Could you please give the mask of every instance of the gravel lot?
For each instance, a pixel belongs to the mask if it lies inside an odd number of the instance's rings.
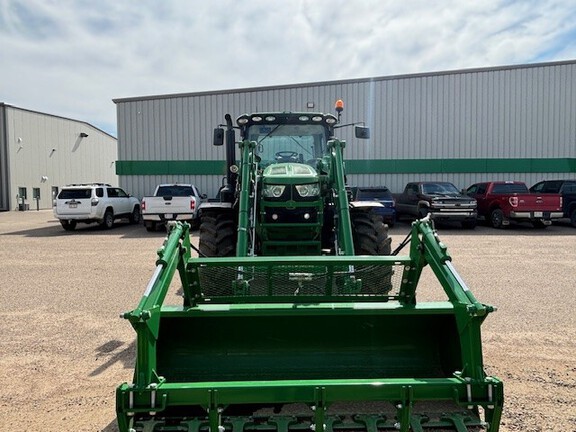
[[[166,235],[161,232],[149,233],[142,227],[120,223],[108,232],[95,226],[81,226],[74,232],[65,232],[49,210],[0,213],[1,310],[0,315],[0,381],[4,390],[0,403],[0,431],[116,431],[114,391],[119,383],[132,380],[135,334],[128,322],[119,318],[119,314],[136,306],[153,272],[156,253]],[[506,401],[501,431],[576,431],[576,230],[566,225],[556,225],[540,231],[527,225],[498,230],[481,226],[472,232],[449,227],[439,228],[440,237],[447,246],[456,268],[480,301],[498,306],[498,311],[489,316],[483,327],[485,363],[488,373],[504,379]],[[409,231],[409,224],[398,224],[390,233],[395,248]],[[420,287],[421,300],[433,295],[434,281],[428,273]],[[174,294],[167,302],[181,303]]]

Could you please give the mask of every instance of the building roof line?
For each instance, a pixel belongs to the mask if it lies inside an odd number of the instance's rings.
[[[108,136],[117,140],[117,137],[116,137],[101,129],[85,121],[71,118],[53,114],[43,112],[24,108],[19,107],[9,104],[0,101],[0,107],[6,107],[19,110],[37,114],[44,115],[51,117],[65,120],[72,121],[84,124],[90,127],[107,135]]]
[[[352,79],[325,81],[267,86],[229,89],[207,91],[154,95],[133,97],[119,98],[111,99],[116,104],[130,102],[150,100],[213,95],[236,93],[246,93],[273,90],[277,90],[308,87],[323,85],[339,85],[353,83],[359,83],[394,80],[451,75],[490,72],[496,72],[509,70],[538,68],[555,66],[572,65],[576,65],[576,59],[570,60],[550,62],[525,64],[509,65],[493,67],[487,67],[431,72],[373,77]]]

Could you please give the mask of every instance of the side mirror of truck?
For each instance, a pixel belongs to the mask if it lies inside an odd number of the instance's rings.
[[[216,146],[222,146],[224,143],[224,129],[222,128],[216,128],[214,129],[213,140],[213,145]]]
[[[367,127],[359,126],[355,126],[355,137],[359,139],[369,139],[370,137],[370,129]]]

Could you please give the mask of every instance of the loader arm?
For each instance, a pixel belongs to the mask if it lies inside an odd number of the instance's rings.
[[[348,197],[346,189],[343,155],[343,151],[346,145],[344,141],[334,139],[328,142],[328,148],[330,151],[330,171],[331,183],[334,185],[338,216],[338,226],[337,230],[338,238],[338,244],[342,255],[354,255],[354,246],[351,225]]]

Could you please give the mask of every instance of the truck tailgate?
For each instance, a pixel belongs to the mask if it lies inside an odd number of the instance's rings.
[[[561,198],[560,194],[519,194],[521,195],[514,196],[510,198],[512,206],[514,206],[513,202],[517,200],[517,205],[514,210],[524,211],[560,211],[562,207]]]

